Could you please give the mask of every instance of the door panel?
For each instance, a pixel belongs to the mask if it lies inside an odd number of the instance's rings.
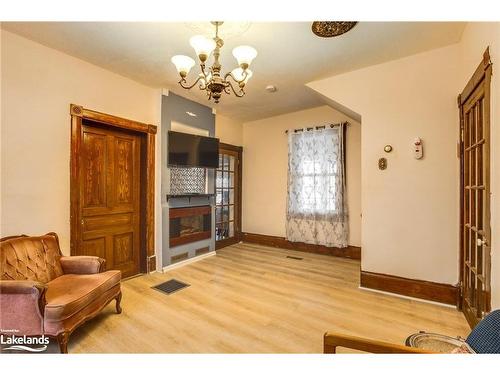
[[[84,255],[97,256],[105,259],[106,257],[106,252],[105,237],[99,237],[101,238],[96,238],[92,240],[84,241],[81,247],[81,253],[78,255]]]
[[[229,145],[221,144],[219,150],[219,166],[216,172],[216,209],[215,213],[216,223],[216,246],[219,248],[239,242],[241,231],[241,168],[242,148]]]
[[[490,148],[489,109],[489,80],[487,73],[477,84],[460,106],[461,122],[461,201],[461,295],[461,306],[470,325],[475,326],[491,308],[490,303],[490,261],[491,257],[490,198],[490,165],[489,152]],[[486,72],[491,74],[491,66]]]
[[[115,194],[114,198],[116,205],[120,205],[126,207],[133,205],[133,195],[132,191],[134,174],[130,167],[133,166],[133,156],[134,143],[129,139],[115,138],[115,165],[116,179],[114,179],[115,185],[113,191]]]
[[[106,204],[106,155],[106,136],[102,134],[97,134],[90,132],[85,132],[83,138],[84,150],[86,157],[82,158],[82,169],[84,172],[82,205],[83,209],[94,207],[104,207]]]
[[[85,232],[94,231],[107,230],[109,226],[128,226],[132,224],[133,218],[133,213],[125,213],[121,214],[114,214],[111,221],[108,216],[90,216],[85,218],[83,228]]]
[[[114,261],[116,265],[120,265],[127,264],[134,261],[133,247],[134,240],[134,236],[133,232],[124,233],[119,235],[114,235],[114,242],[113,246],[114,252]]]
[[[99,256],[106,259],[106,269],[118,269],[122,271],[124,277],[132,276],[140,272],[140,179],[141,140],[139,136],[124,131],[103,129],[86,123],[82,128],[82,140],[80,156],[80,197],[82,204],[80,216],[81,232],[80,247],[82,254]]]

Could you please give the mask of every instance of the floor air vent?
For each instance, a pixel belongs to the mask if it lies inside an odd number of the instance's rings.
[[[296,260],[303,260],[303,258],[299,257],[290,256],[286,256],[286,258],[288,258]]]
[[[176,292],[182,289],[190,286],[191,285],[182,282],[175,279],[172,279],[158,285],[152,287],[152,288],[160,291],[167,294],[171,294]]]

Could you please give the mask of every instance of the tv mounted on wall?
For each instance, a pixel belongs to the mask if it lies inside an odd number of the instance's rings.
[[[217,168],[219,163],[219,139],[215,138],[196,135],[172,131],[168,131],[168,165],[178,167],[189,167],[212,168]]]

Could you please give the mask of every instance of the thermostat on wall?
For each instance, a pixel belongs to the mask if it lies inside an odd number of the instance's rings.
[[[418,137],[416,138],[415,138],[413,146],[414,151],[414,155],[415,159],[421,159],[423,156],[423,149],[422,140]]]

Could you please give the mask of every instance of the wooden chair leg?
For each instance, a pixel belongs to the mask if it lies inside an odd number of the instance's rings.
[[[122,293],[120,292],[115,299],[116,299],[116,310],[117,314],[121,314],[122,310],[121,305]]]
[[[57,339],[59,346],[61,355],[62,354],[66,354],[68,353],[67,346],[69,337],[69,333],[67,332],[62,332],[64,333],[60,333],[57,337]]]
[[[324,345],[324,354],[336,354],[336,347],[331,345],[325,344]]]

